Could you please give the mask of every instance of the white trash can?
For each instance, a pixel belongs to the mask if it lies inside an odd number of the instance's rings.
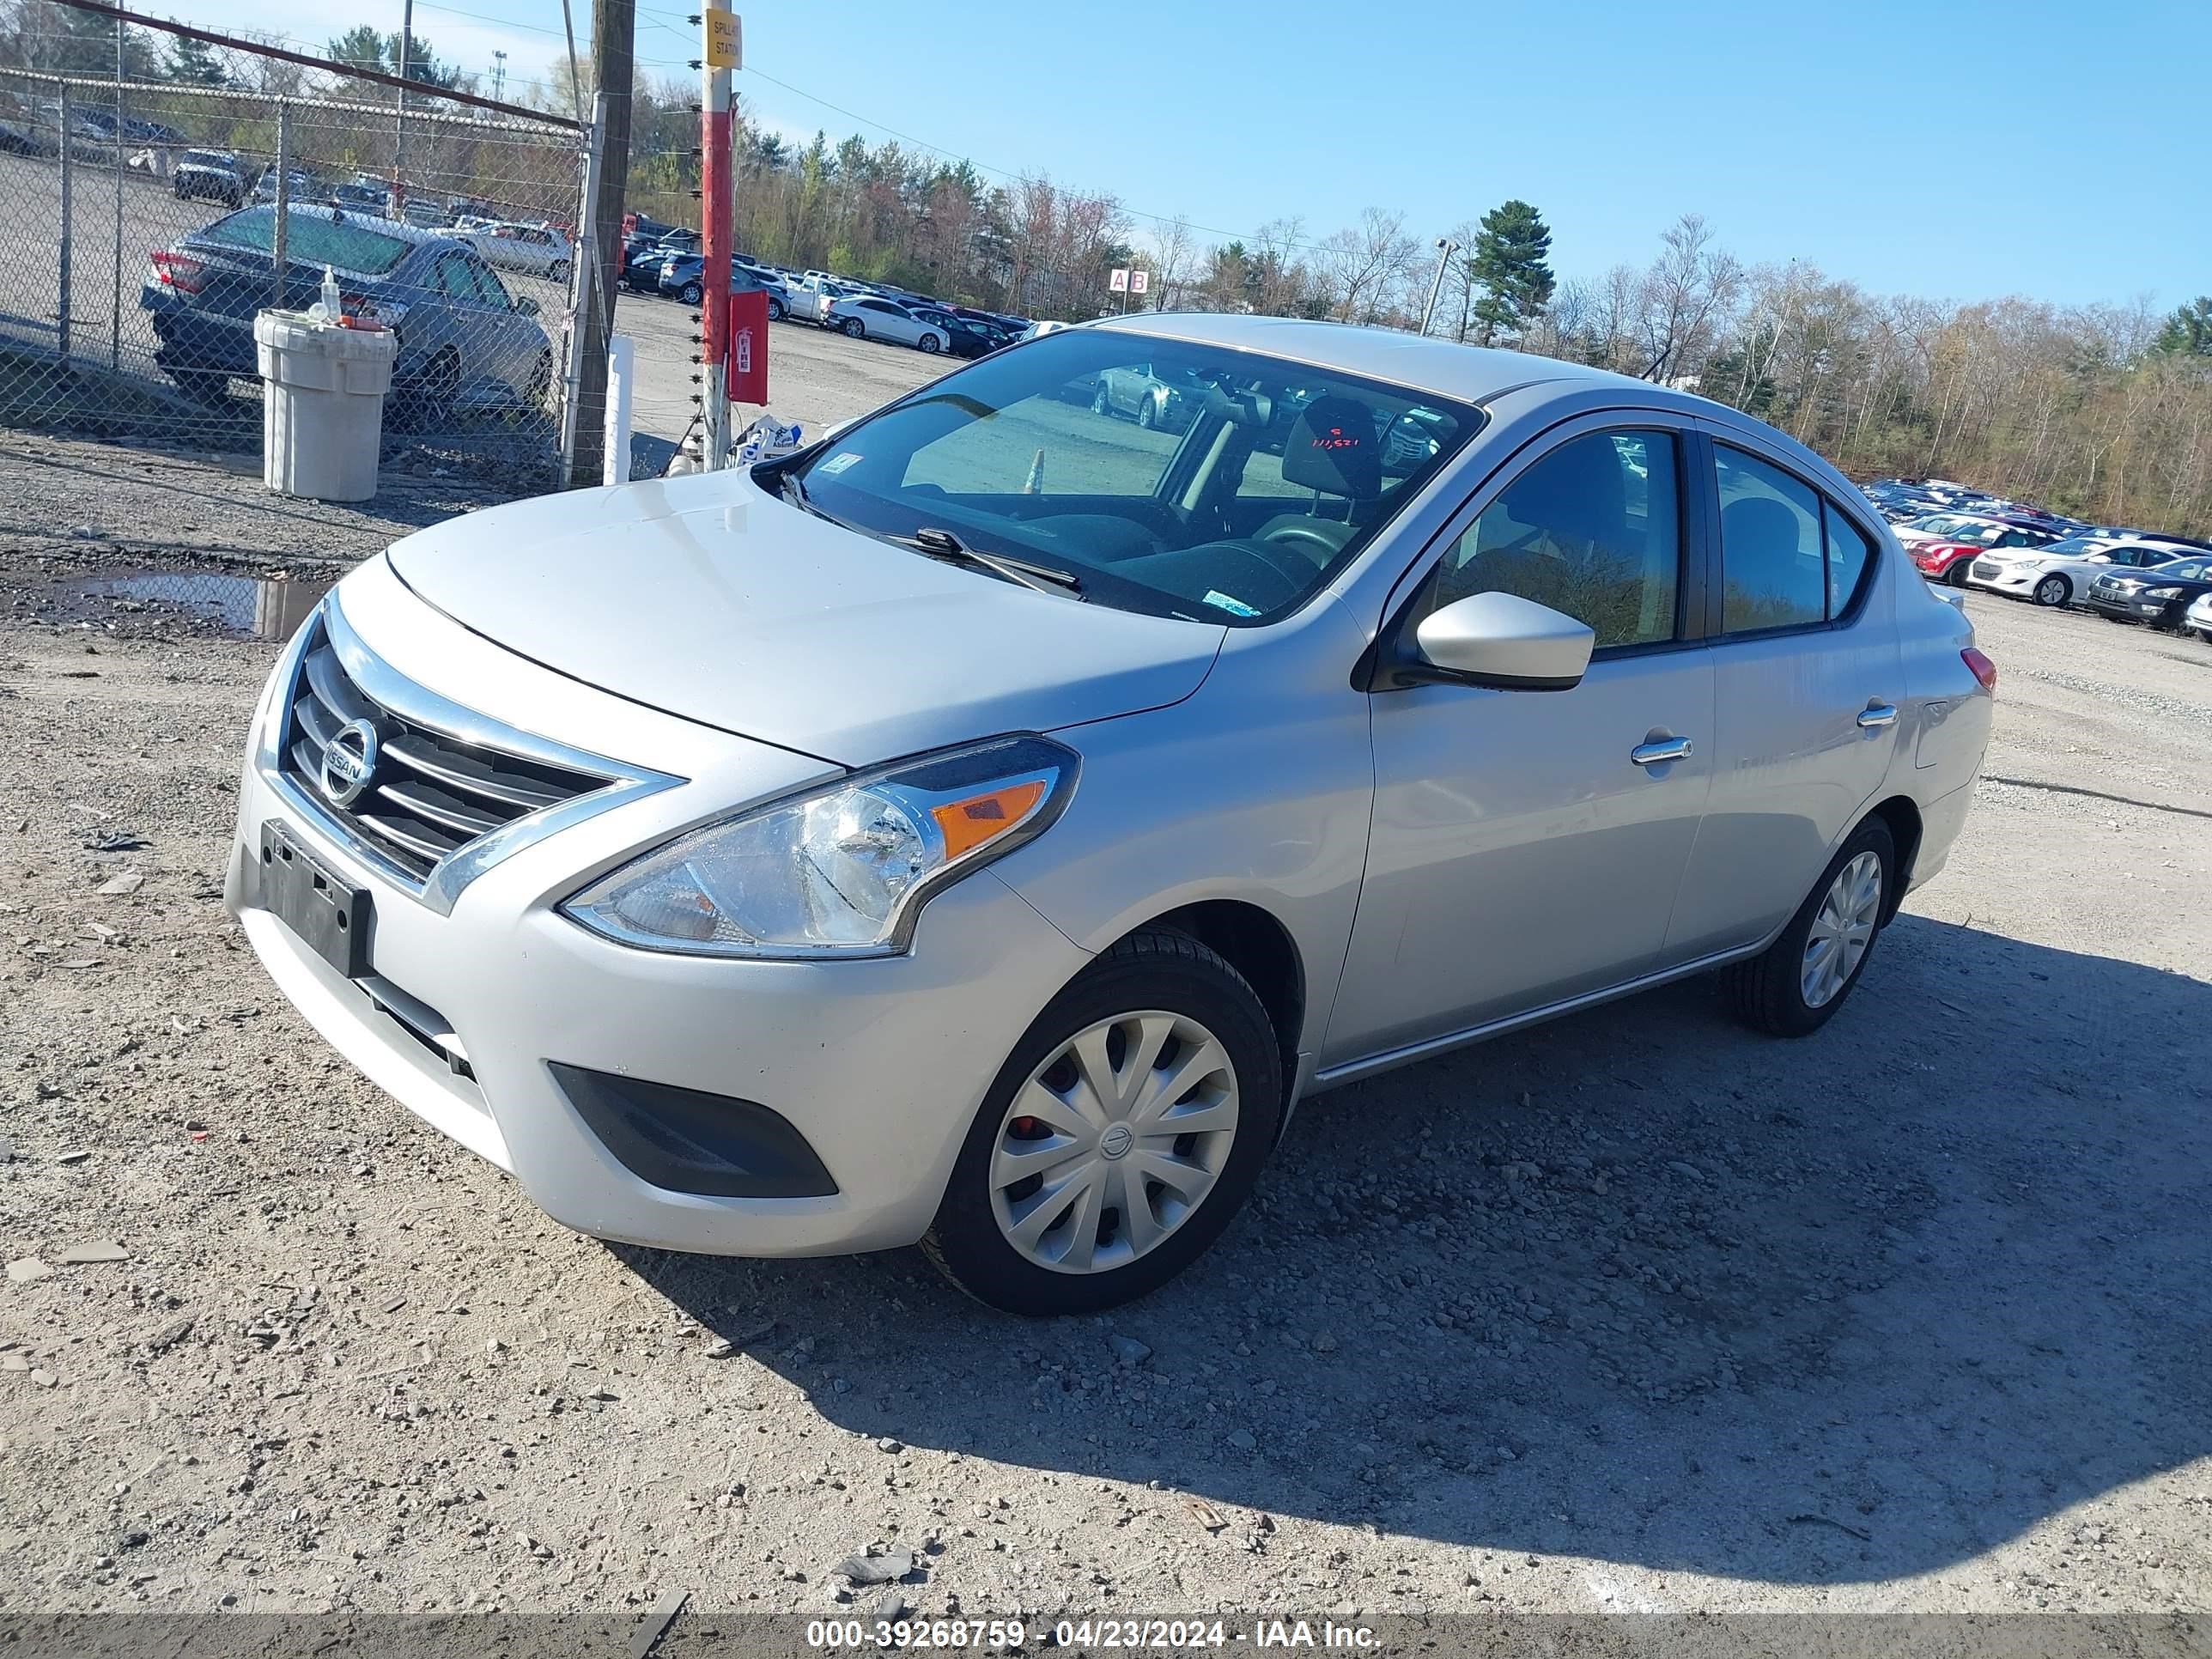
[[[377,491],[383,401],[391,384],[398,343],[392,331],[347,328],[322,323],[303,312],[264,310],[256,316],[254,329],[264,404],[264,484],[272,492],[330,501],[368,501]]]

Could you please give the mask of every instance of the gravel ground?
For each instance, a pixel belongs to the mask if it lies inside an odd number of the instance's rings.
[[[246,486],[163,481],[139,456],[37,442],[1,459],[0,730],[0,1613],[128,1608],[634,1610],[680,1589],[697,1607],[872,1612],[886,1592],[847,1588],[836,1564],[872,1544],[918,1556],[894,1596],[919,1613],[1304,1611],[2202,1611],[2212,1605],[2212,1243],[2205,885],[2212,864],[2212,649],[1976,596],[1984,642],[2004,671],[1988,779],[1950,872],[1910,901],[1846,1013],[1798,1044],[1742,1033],[1705,981],[1684,984],[1316,1098],[1299,1111],[1251,1209],[1186,1279],[1109,1319],[1036,1324],[997,1318],[951,1291],[913,1254],[770,1265],[609,1248],[548,1224],[507,1178],[436,1136],[331,1055],[266,981],[218,901],[242,727],[274,646],[212,637],[161,604],[57,602],[58,577],[130,562],[171,536],[187,565],[301,579],[474,497],[409,495],[311,533]],[[40,491],[98,465],[97,497],[58,513]],[[118,540],[126,489],[169,517]]]

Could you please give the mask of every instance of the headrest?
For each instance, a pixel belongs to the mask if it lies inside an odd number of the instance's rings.
[[[1340,397],[1325,396],[1316,398],[1299,411],[1286,439],[1280,468],[1284,482],[1357,501],[1371,501],[1380,496],[1382,479],[1380,447],[1372,410],[1363,404]]]

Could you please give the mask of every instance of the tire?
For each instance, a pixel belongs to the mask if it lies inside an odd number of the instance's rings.
[[[1008,1313],[1039,1316],[1092,1313],[1146,1294],[1174,1277],[1212,1244],[1248,1199],[1279,1128],[1283,1089],[1277,1036],[1258,998],[1241,975],[1214,951],[1181,933],[1148,931],[1127,939],[1087,967],[1042,1012],[1008,1055],[964,1140],[936,1216],[921,1247],[935,1266],[969,1296]],[[1031,1253],[1016,1246],[1000,1215],[1045,1192],[1035,1174],[994,1190],[993,1169],[1003,1148],[1060,1133],[1040,1118],[1014,1115],[1017,1100],[1038,1100],[1056,1069],[1076,1079],[1083,1073],[1064,1052],[1076,1038],[1105,1026],[1133,1032],[1138,1018],[1177,1022],[1171,1042],[1192,1032],[1190,1054],[1205,1066],[1196,1038],[1211,1036],[1220,1062],[1170,1104],[1187,1104],[1216,1120],[1227,1101],[1229,1126],[1196,1135],[1124,1134],[1122,1152],[1074,1151],[1055,1168],[1097,1170],[1102,1183],[1022,1213],[1048,1218]],[[1121,1221],[1116,1199],[1127,1201],[1127,1181],[1147,1155],[1159,1166],[1206,1174],[1208,1182],[1187,1209],[1167,1184],[1150,1181],[1140,1200],[1158,1232],[1153,1243],[1140,1245]],[[1079,1270],[1043,1265],[1054,1233],[1066,1230],[1063,1253],[1107,1251],[1110,1261]],[[1079,1130],[1087,1121],[1064,1101],[1056,1109]],[[1124,1125],[1112,1108],[1101,1141]],[[1097,1042],[1101,1055],[1112,1053],[1110,1032]],[[1211,1102],[1196,1101],[1209,1082],[1216,1091]],[[1070,1098],[1085,1097],[1081,1084],[1070,1082]],[[1074,1186],[1082,1175],[1071,1172],[1058,1185]],[[1142,1093],[1133,1109],[1145,1121]]]
[[[526,404],[532,410],[542,410],[548,402],[551,387],[554,365],[552,353],[549,350],[541,352],[533,368],[526,394]]]
[[[1137,411],[1137,424],[1141,428],[1148,430],[1154,429],[1158,424],[1157,399],[1148,394],[1139,401]]]
[[[1109,393],[1106,384],[1102,378],[1097,384],[1091,400],[1091,406],[1092,413],[1102,416],[1110,416],[1111,411]]]
[[[1944,580],[1950,585],[1963,589],[1967,584],[1967,574],[1972,562],[1970,557],[1955,561],[1947,573]]]
[[[2050,575],[2037,583],[2030,596],[2033,603],[2042,607],[2063,607],[2069,601],[2072,592],[2070,582],[2063,575]]]
[[[221,404],[228,398],[228,377],[222,373],[209,370],[164,367],[164,371],[176,386],[179,392],[192,402],[210,406]]]
[[[556,260],[550,267],[548,273],[549,278],[555,285],[564,286],[568,283],[570,274],[570,265],[566,260]]]
[[[771,323],[784,320],[787,312],[782,303],[771,295],[768,301],[767,308],[768,316]]]
[[[679,301],[686,307],[697,307],[703,301],[703,286],[696,282],[690,282],[684,284],[678,293]]]
[[[1897,879],[1895,846],[1886,822],[1872,817],[1861,824],[1829,863],[1789,924],[1765,953],[1723,969],[1723,982],[1735,1015],[1753,1028],[1777,1036],[1804,1036],[1822,1027],[1841,1007],[1861,977],[1878,941]],[[1856,958],[1848,958],[1840,982],[1817,1002],[1808,994],[1808,981],[1814,977],[1808,955],[1815,926],[1833,890],[1845,887],[1843,877],[1869,853],[1876,859],[1871,914]],[[1849,911],[1855,928],[1860,908],[1853,904]],[[1848,947],[1838,939],[1835,945],[1848,957]]]
[[[941,341],[936,334],[925,331],[918,342],[919,349],[926,355],[937,355],[944,349]]]
[[[839,324],[840,330],[847,337],[855,340],[860,340],[866,337],[865,324],[859,318],[847,318]]]

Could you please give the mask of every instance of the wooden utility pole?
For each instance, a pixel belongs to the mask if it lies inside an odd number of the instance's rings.
[[[605,100],[605,120],[596,189],[586,223],[577,227],[576,258],[581,277],[577,322],[582,338],[574,409],[575,457],[572,477],[581,483],[597,481],[603,472],[607,377],[607,341],[611,329],[630,148],[635,16],[634,0],[594,0],[592,43],[596,87]]]

